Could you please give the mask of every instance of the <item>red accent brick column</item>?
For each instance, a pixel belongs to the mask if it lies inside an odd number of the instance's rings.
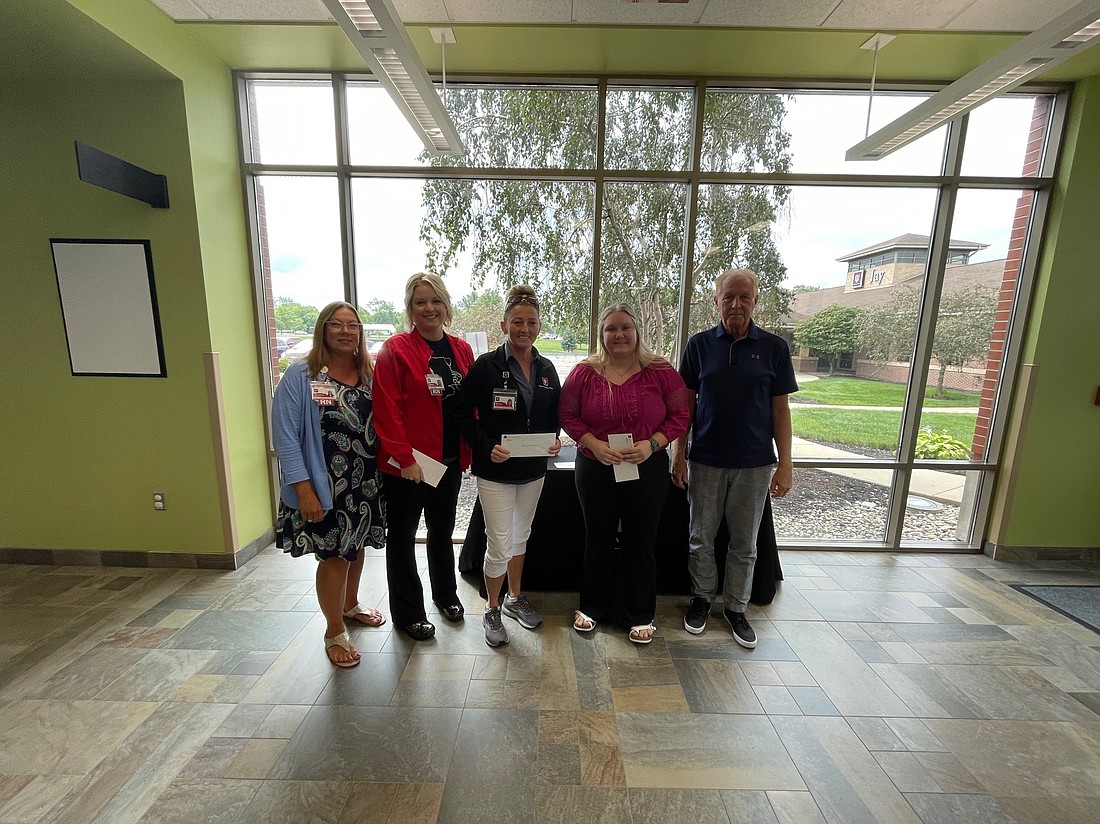
[[[991,338],[972,448],[972,459],[983,460],[987,449],[994,401],[1000,379],[1012,309],[1016,294],[1024,247],[1034,199],[1034,192],[1029,190],[1021,193],[1017,202],[996,310],[993,331]],[[1034,176],[1038,173],[1053,103],[1053,97],[1043,96],[1035,98],[1032,121],[1021,176]]]

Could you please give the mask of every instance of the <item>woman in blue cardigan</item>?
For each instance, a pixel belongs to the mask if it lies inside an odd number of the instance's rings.
[[[341,667],[355,667],[361,659],[344,625],[345,620],[372,627],[382,626],[386,619],[379,610],[359,604],[358,589],[363,567],[365,546],[385,546],[385,510],[376,458],[377,442],[372,419],[372,362],[363,339],[360,318],[352,305],[337,301],[321,310],[314,332],[313,348],[307,357],[289,367],[275,390],[272,412],[274,446],[279,458],[281,483],[278,522],[278,544],[296,558],[310,552],[317,558],[316,589],[320,608],[326,620],[325,650],[332,663]]]

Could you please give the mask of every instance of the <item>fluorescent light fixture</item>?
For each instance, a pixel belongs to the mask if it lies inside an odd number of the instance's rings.
[[[1014,88],[1038,72],[1048,70],[1081,52],[1100,34],[1100,0],[1084,0],[934,95],[910,111],[850,148],[845,155],[847,160],[876,160],[889,154],[946,122],[975,108],[994,96]]]
[[[423,142],[428,152],[434,156],[465,154],[465,148],[458,133],[390,0],[322,0],[330,13],[371,69],[373,75],[386,90]]]

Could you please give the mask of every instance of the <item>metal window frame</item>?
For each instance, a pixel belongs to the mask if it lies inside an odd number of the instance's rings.
[[[928,188],[938,191],[912,363],[924,364],[924,370],[911,366],[900,426],[898,459],[890,461],[794,459],[795,469],[873,468],[893,471],[883,541],[808,539],[781,541],[783,548],[888,551],[980,552],[988,522],[993,482],[1000,467],[1009,403],[1019,370],[1023,336],[1064,129],[1070,91],[1064,86],[1024,86],[1017,93],[1054,95],[1040,174],[1033,177],[966,176],[961,174],[967,115],[948,125],[943,169],[936,175],[899,175],[834,173],[704,172],[699,169],[704,127],[703,107],[707,92],[717,90],[780,94],[857,93],[867,91],[862,83],[807,81],[764,82],[702,77],[558,77],[466,76],[449,79],[455,85],[503,86],[520,89],[560,85],[569,88],[592,88],[597,95],[598,120],[594,169],[487,168],[456,166],[376,166],[351,164],[349,154],[347,82],[378,82],[368,74],[340,72],[276,73],[236,72],[241,180],[245,195],[256,310],[259,318],[266,317],[254,182],[258,176],[333,176],[337,178],[345,299],[357,306],[351,183],[356,178],[457,179],[590,183],[594,185],[591,317],[597,316],[601,281],[601,205],[608,182],[659,182],[687,184],[686,223],[679,296],[680,321],[674,332],[674,354],[678,360],[689,335],[699,188],[705,184],[855,187],[860,188]],[[920,461],[914,457],[930,354],[948,254],[947,246],[957,196],[961,189],[1032,190],[1035,194],[991,422],[985,458],[981,461]],[[265,164],[252,161],[249,144],[247,83],[254,79],[330,81],[332,85],[337,152],[336,164]],[[629,87],[695,89],[689,169],[672,172],[634,169],[608,169],[604,166],[607,95],[610,89]],[[913,472],[918,469],[953,469],[982,473],[968,542],[907,541],[903,536],[905,504]],[[264,330],[258,326],[262,385],[269,400],[273,390]],[[877,94],[937,91],[936,85],[916,84],[880,84]],[[270,400],[264,415],[270,447]],[[590,328],[590,352],[596,346],[596,330]],[[273,478],[277,489],[277,463],[272,449]]]

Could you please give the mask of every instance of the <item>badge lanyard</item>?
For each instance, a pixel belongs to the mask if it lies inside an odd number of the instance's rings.
[[[319,376],[319,380],[310,380],[311,398],[320,406],[331,406],[336,404],[337,396],[337,388],[330,378],[328,371],[328,367],[322,367]]]
[[[502,376],[505,385],[499,389],[494,389],[492,397],[492,407],[493,411],[508,411],[513,412],[518,409],[518,394],[517,390],[509,388],[508,383],[510,376],[510,372],[504,369]]]

